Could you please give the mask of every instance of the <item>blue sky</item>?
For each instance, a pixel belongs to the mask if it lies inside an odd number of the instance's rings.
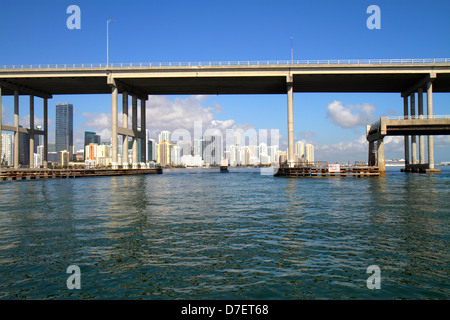
[[[117,22],[110,24],[110,62],[155,62],[278,60],[290,59],[292,36],[294,48],[294,59],[405,58],[450,58],[450,20],[448,16],[450,5],[448,1],[375,0],[307,1],[260,0],[256,1],[180,1],[52,0],[1,0],[0,5],[0,26],[3,31],[1,40],[0,65],[60,63],[106,63],[106,21],[113,18]],[[375,120],[381,116],[402,113],[403,105],[400,94],[321,94],[295,93],[294,98],[294,130],[296,138],[316,145],[316,160],[341,161],[367,160],[366,148],[361,139],[365,132],[365,125],[357,122],[351,127],[336,120],[339,112],[348,111],[362,119]],[[232,122],[234,127],[262,129],[279,129],[282,137],[286,139],[286,95],[222,95],[202,97],[175,96],[155,97],[148,107],[153,118],[147,124],[155,136],[159,130],[174,128],[176,115],[190,121],[206,114],[205,121]],[[106,140],[109,134],[108,121],[111,100],[109,95],[75,96],[56,96],[50,101],[49,116],[54,119],[55,103],[67,101],[74,104],[74,120],[75,140],[80,148],[83,130],[96,130]],[[450,161],[450,137],[436,137],[435,161]],[[65,24],[70,15],[65,12],[69,5],[78,5],[81,10],[81,30],[69,30]],[[370,15],[366,13],[367,7],[374,4],[381,8],[381,30],[369,30],[365,24]],[[450,94],[434,93],[434,114],[450,114]],[[387,158],[402,157],[402,140],[392,139],[386,146]],[[11,119],[13,105],[11,97],[3,97],[4,121]],[[173,112],[174,117],[166,123],[157,120],[165,109]],[[42,117],[38,101],[36,117]],[[27,97],[21,97],[21,103],[26,104]],[[54,130],[54,124],[51,120],[50,130]]]

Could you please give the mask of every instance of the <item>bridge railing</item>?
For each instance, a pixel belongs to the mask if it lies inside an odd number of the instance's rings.
[[[450,115],[412,115],[404,116],[398,115],[400,116],[389,116],[385,117],[387,121],[388,120],[413,120],[432,119],[450,119]],[[366,133],[367,134],[369,134],[378,131],[381,125],[381,118],[375,122],[371,124]]]
[[[312,60],[270,60],[248,61],[219,61],[197,62],[166,62],[114,63],[109,64],[109,66],[105,63],[62,64],[33,64],[11,65],[6,65],[0,66],[0,69],[12,70],[35,69],[70,69],[89,68],[93,69],[104,68],[125,68],[148,67],[197,67],[220,66],[263,66],[292,65],[296,66],[311,65],[350,65],[395,64],[429,64],[450,63],[450,58],[433,58],[431,59],[364,59]]]
[[[387,116],[386,119],[389,120],[405,120],[424,119],[450,119],[450,115],[410,115],[406,116]]]

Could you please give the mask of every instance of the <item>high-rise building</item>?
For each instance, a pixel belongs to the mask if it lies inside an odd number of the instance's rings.
[[[280,166],[286,165],[287,163],[287,152],[282,151],[278,151],[278,161]]]
[[[204,141],[204,139],[202,138],[198,139],[194,139],[193,142],[193,156],[199,156],[203,159]]]
[[[158,137],[158,142],[160,143],[164,141],[171,142],[171,132],[169,131],[161,131],[161,132]]]
[[[99,145],[101,144],[101,138],[99,134],[98,136],[95,132],[85,131],[84,140],[84,149],[87,146],[92,143],[95,143]],[[85,159],[86,161],[86,156]]]
[[[34,135],[34,140],[35,152],[38,153],[37,148],[37,146],[43,145],[43,135]],[[42,130],[42,126],[41,125],[37,125],[39,126],[36,126],[37,131],[38,130]]]
[[[66,102],[64,103],[56,103],[56,118],[55,137],[56,151],[59,156],[60,152],[66,150],[72,153],[73,139],[73,105]],[[69,158],[71,158],[73,154],[69,154]]]
[[[278,145],[274,146],[269,146],[268,149],[268,154],[270,158],[270,163],[276,163],[278,160],[276,156],[278,151]]]
[[[41,162],[37,163],[35,161],[35,165],[37,166],[41,166],[42,164],[42,163],[44,156],[44,147],[43,145],[39,145],[37,148],[37,153],[39,156],[39,161]]]
[[[299,142],[295,143],[294,154],[294,161],[296,162],[300,162],[303,157],[304,159],[305,155],[305,146],[303,142],[301,141],[297,141]]]
[[[209,135],[204,137],[205,144],[205,148],[203,153],[204,157],[203,158],[206,164],[213,165],[221,165],[222,155],[222,137],[219,135]]]
[[[307,162],[310,163],[314,163],[314,146],[311,144],[306,144],[305,147],[305,157]]]
[[[97,159],[97,152],[98,144],[96,143],[90,143],[89,145],[85,147],[85,160],[89,160],[96,161]]]
[[[14,152],[14,146],[13,148],[14,142],[14,135],[11,133],[4,132],[1,137],[2,141],[2,147],[0,155],[0,159],[1,165],[12,165],[14,164],[13,160]]]
[[[65,150],[60,152],[60,163],[62,167],[67,167],[69,164],[69,160],[70,152]]]
[[[157,163],[162,166],[171,166],[172,158],[172,143],[164,140],[163,141],[157,144]]]
[[[147,161],[156,161],[157,159],[157,155],[156,151],[157,145],[154,139],[148,139],[147,146],[148,144],[147,153]]]
[[[29,133],[19,132],[19,164],[22,165],[26,166],[30,165],[30,135]]]
[[[172,164],[176,166],[181,165],[181,149],[179,145],[173,145],[172,150]]]
[[[56,144],[54,143],[48,143],[48,152],[56,152]]]
[[[180,151],[181,156],[188,155],[192,155],[191,148],[191,142],[189,141],[181,141],[183,140],[177,142],[177,143],[180,147],[181,150]]]

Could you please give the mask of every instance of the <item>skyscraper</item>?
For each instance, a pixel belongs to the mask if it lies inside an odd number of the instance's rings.
[[[72,153],[73,139],[73,105],[66,102],[67,103],[56,103],[56,122],[55,137],[56,151],[59,156],[60,152],[66,150]],[[69,155],[72,157],[72,154]]]
[[[2,142],[1,158],[0,160],[2,165],[12,165],[14,164],[13,159],[13,153],[14,147],[13,149],[14,141],[14,135],[11,133],[5,132],[1,134]]]
[[[222,137],[219,135],[209,135],[204,137],[205,143],[204,156],[204,160],[206,164],[213,165],[221,165],[222,155]]]
[[[299,162],[304,156],[305,158],[305,146],[303,142],[302,141],[298,141],[296,144],[295,142],[294,157],[295,162]]]
[[[85,149],[87,145],[88,146],[92,143],[99,145],[101,144],[101,137],[94,132],[85,131],[84,140],[84,147]],[[85,153],[85,155],[85,161],[87,158]]]
[[[310,164],[314,163],[314,146],[311,144],[306,144],[305,147],[305,157],[308,163]]]
[[[148,139],[147,145],[148,143],[148,148],[147,161],[155,161],[157,160],[156,145],[157,145],[154,139]]]
[[[169,131],[161,131],[161,134],[160,132],[158,139],[159,137],[158,142],[160,143],[164,141],[171,142],[171,132]]]
[[[193,155],[196,156],[200,156],[204,161],[203,152],[204,154],[205,144],[205,140],[202,138],[198,139],[194,139],[193,142]]]
[[[157,144],[157,163],[163,167],[167,166],[171,166],[172,162],[172,143],[164,140],[163,141]]]
[[[30,164],[30,135],[29,133],[19,132],[19,163],[20,165],[29,166]]]

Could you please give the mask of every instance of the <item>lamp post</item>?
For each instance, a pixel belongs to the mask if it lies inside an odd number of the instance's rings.
[[[291,36],[291,64],[293,64],[293,39]]]
[[[110,22],[114,22],[116,21],[112,19],[108,19],[110,20],[107,20],[107,68],[109,65],[109,24]]]

